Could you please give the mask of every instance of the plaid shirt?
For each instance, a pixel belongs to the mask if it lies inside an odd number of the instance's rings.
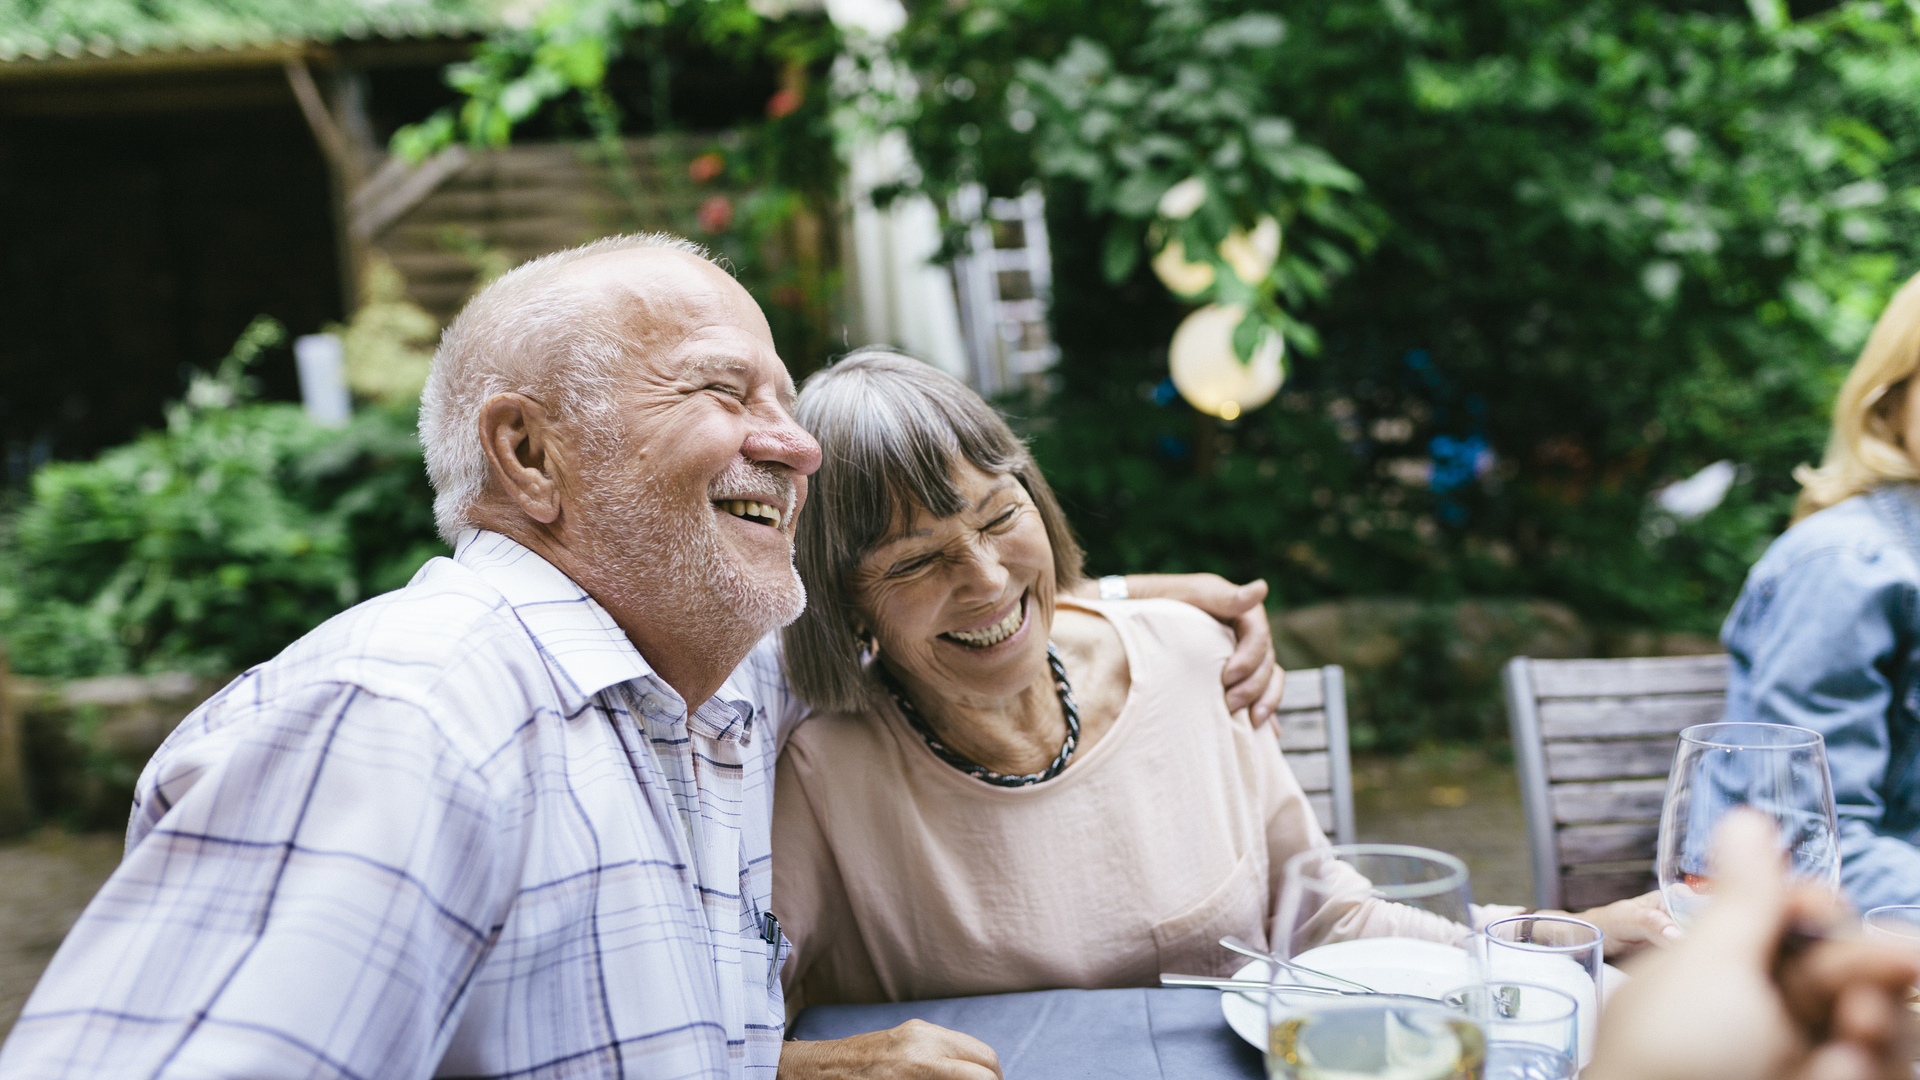
[[[431,561],[406,588],[343,613],[229,686],[182,722],[141,775],[124,861],[72,929],[0,1053],[0,1073],[10,1077],[575,1077],[772,1078],[777,1066],[785,1011],[759,923],[769,897],[771,787],[779,737],[797,714],[769,640],[691,717],[602,608],[553,566],[504,536],[466,535],[454,559]]]

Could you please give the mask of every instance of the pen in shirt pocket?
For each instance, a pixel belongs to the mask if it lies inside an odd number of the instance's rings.
[[[780,972],[781,946],[784,936],[777,919],[770,911],[762,915],[761,936],[768,945],[768,970],[767,988],[770,993]]]

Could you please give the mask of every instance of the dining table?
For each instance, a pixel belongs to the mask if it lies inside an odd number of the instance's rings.
[[[914,1018],[971,1035],[995,1049],[1006,1080],[1063,1080],[1098,1077],[1107,1080],[1259,1080],[1264,1076],[1262,1054],[1232,1031],[1223,1017],[1220,992],[1202,989],[1130,988],[1094,990],[1069,989],[895,1003],[815,1006],[804,1010],[789,1029],[789,1037],[809,1040],[834,1039],[884,1030]]]

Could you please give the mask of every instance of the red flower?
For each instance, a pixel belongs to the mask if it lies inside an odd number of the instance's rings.
[[[697,211],[697,220],[700,227],[709,234],[716,234],[724,232],[731,226],[734,214],[734,206],[725,195],[715,195],[702,202]]]
[[[798,110],[803,102],[803,95],[799,90],[791,87],[784,87],[773,94],[769,99],[766,106],[767,115],[774,120],[790,115]]]
[[[703,184],[719,175],[725,168],[725,158],[720,152],[716,151],[701,155],[692,160],[688,167],[688,177],[696,184]]]

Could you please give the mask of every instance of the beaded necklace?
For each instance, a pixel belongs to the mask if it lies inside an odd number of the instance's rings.
[[[1060,752],[1049,766],[1041,772],[1022,775],[1011,775],[995,772],[969,759],[946,746],[908,699],[903,689],[883,664],[875,665],[890,696],[908,722],[935,755],[952,767],[990,784],[1006,787],[1027,786],[1054,778],[1067,767],[1076,749],[1081,729],[1078,711],[1064,667],[1053,644],[1049,642],[1047,652],[1048,661],[1066,721],[1067,733]]]

